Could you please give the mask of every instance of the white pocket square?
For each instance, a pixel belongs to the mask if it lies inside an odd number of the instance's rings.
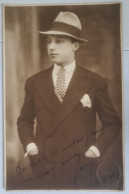
[[[90,98],[88,94],[85,94],[80,101],[82,103],[83,107],[86,107],[91,108],[91,102]]]

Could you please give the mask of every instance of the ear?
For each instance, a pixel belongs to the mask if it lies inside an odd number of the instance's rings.
[[[79,42],[74,42],[74,46],[73,51],[76,52],[79,48],[80,46]]]

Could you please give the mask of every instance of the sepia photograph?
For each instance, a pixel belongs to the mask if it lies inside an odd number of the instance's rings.
[[[122,43],[121,36],[122,32],[121,9],[121,3],[101,3],[97,4],[68,4],[34,5],[3,5],[3,43],[4,95],[4,178],[6,190],[108,190],[121,191],[124,189],[123,146],[123,131],[122,80]]]

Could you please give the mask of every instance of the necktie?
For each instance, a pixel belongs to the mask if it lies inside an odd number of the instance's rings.
[[[57,75],[57,79],[55,89],[55,93],[61,103],[63,102],[63,98],[65,95],[66,88],[65,87],[65,68],[63,67],[61,67],[58,72]]]

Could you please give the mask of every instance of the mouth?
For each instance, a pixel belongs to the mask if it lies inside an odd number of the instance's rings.
[[[58,56],[58,54],[54,53],[50,53],[50,56]]]

